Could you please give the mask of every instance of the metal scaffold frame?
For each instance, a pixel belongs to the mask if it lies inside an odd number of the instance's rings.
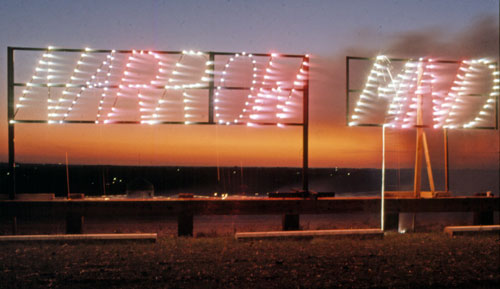
[[[421,180],[422,154],[425,153],[426,167],[429,180],[430,192],[432,197],[436,196],[436,192],[435,188],[426,136],[424,129],[425,127],[423,120],[423,96],[422,92],[417,93],[415,90],[417,103],[416,104],[416,121],[414,125],[410,126],[416,129],[416,138],[414,182],[413,197],[421,198]],[[350,126],[362,126],[383,127],[382,135],[384,140],[383,145],[383,156],[385,153],[385,128],[390,124],[372,123],[358,123],[352,124],[350,121],[351,112],[350,103],[350,95],[353,93],[364,93],[364,89],[352,89],[350,82],[350,66],[352,60],[369,61],[376,61],[380,59],[385,59],[391,62],[408,62],[416,60],[401,58],[388,58],[384,56],[380,56],[371,58],[367,57],[362,57],[346,56],[346,124]],[[462,129],[471,129],[494,130],[498,130],[498,64],[495,62],[489,62],[493,64],[493,74],[495,75],[493,85],[496,85],[493,90],[496,95],[490,93],[490,98],[494,100],[494,118],[495,124],[492,126],[469,126],[465,125],[457,128]],[[449,171],[448,138],[448,132],[450,128],[443,126],[444,146],[444,163],[445,179],[444,192],[449,193]],[[435,64],[452,64],[461,65],[467,61],[447,60],[434,60],[421,58],[418,62],[425,61]],[[419,67],[419,69],[415,72],[419,75],[416,79],[417,87],[421,86],[423,75],[423,68]],[[465,96],[484,96],[482,95],[473,95],[465,94]],[[382,184],[382,193],[384,193],[384,184]],[[477,62],[472,61],[472,63],[481,63],[481,59]],[[385,164],[383,161],[383,172]],[[384,183],[384,178],[381,182]]]
[[[16,194],[16,186],[15,169],[16,165],[15,152],[15,124],[22,123],[28,124],[37,123],[50,123],[46,120],[33,119],[25,120],[15,120],[15,87],[26,87],[28,83],[17,83],[14,78],[15,51],[26,51],[43,52],[49,50],[45,48],[21,47],[8,47],[7,52],[7,83],[8,91],[7,95],[8,125],[8,172],[9,176],[8,189],[10,199],[14,199]],[[308,158],[309,97],[309,65],[304,65],[301,70],[305,77],[302,81],[302,87],[294,90],[302,93],[302,122],[285,123],[286,126],[302,126],[302,142],[303,146],[302,157],[302,188],[305,192],[309,192],[308,169],[309,165]],[[217,87],[214,82],[214,77],[211,77],[207,85],[197,87],[194,89],[203,89],[208,90],[208,121],[202,121],[190,122],[189,125],[220,125],[215,120],[215,107],[214,103],[215,97],[215,90],[220,88],[226,90],[249,90],[251,87],[237,87],[231,86]],[[214,61],[217,56],[232,56],[238,54],[231,52],[212,52],[202,52],[209,57],[210,64],[207,68],[214,72]],[[302,63],[309,63],[309,55],[289,54],[279,54],[279,58],[293,58],[302,59]],[[49,48],[50,52],[63,52],[88,53],[88,49]],[[133,50],[116,50],[92,49],[90,53],[119,53],[128,54],[133,52]],[[64,124],[95,124],[94,120],[65,120]],[[186,123],[182,121],[160,121],[156,124],[165,124],[169,125],[182,124]],[[154,51],[154,53],[161,54],[176,54],[180,55],[184,51]],[[264,126],[277,125],[277,123],[269,122],[254,122],[255,125]],[[116,121],[115,124],[140,124],[140,121]],[[272,57],[274,54],[258,53],[251,54],[257,57]],[[52,84],[51,87],[65,87],[65,84]],[[37,86],[44,87],[48,87],[48,84],[37,84]],[[237,125],[241,125],[244,123],[233,123]]]

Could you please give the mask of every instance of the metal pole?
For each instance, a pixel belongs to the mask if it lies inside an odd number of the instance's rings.
[[[16,190],[15,167],[15,158],[14,135],[14,70],[14,50],[12,47],[8,47],[8,56],[7,54],[8,64],[7,78],[8,86],[7,102],[8,114],[8,172],[9,176],[8,181],[9,185],[8,186],[9,196],[10,200],[15,198]]]
[[[349,92],[350,88],[349,81],[350,83],[349,70],[349,65],[350,57],[348,56],[346,56],[346,125],[349,125]]]
[[[102,175],[102,185],[103,195],[106,195],[106,186],[105,171],[104,171],[105,169],[103,165],[101,169]]]
[[[303,61],[308,64],[302,66],[305,72],[306,76],[304,85],[303,98],[303,171],[302,175],[303,189],[305,192],[309,192],[308,157],[308,136],[309,116],[309,112],[308,108],[309,104],[309,56],[306,55],[303,59]]]
[[[214,87],[215,75],[214,71],[215,66],[214,62],[215,58],[215,54],[211,51],[209,54],[209,64],[208,68],[212,73],[209,83],[209,89],[208,94],[209,98],[208,105],[209,103],[208,120],[209,124],[213,124],[215,123],[214,118]]]
[[[70,199],[70,195],[71,195],[70,191],[69,174],[69,169],[68,154],[69,153],[65,152],[66,169],[66,173],[67,189],[67,199]]]
[[[495,129],[498,129],[499,119],[499,107],[498,103],[499,99],[498,95],[495,99]],[[495,67],[496,67],[494,71],[497,73],[499,72],[498,66],[498,62],[494,63],[496,64]]]
[[[382,170],[381,191],[381,230],[384,231],[384,224],[385,196],[385,131],[386,127],[384,124],[382,127]]]
[[[445,178],[445,192],[448,192],[449,190],[449,164],[448,145],[448,132],[447,128],[445,128],[443,129],[444,141],[444,154]]]

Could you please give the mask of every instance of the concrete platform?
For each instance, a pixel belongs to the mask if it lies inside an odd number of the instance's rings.
[[[444,228],[444,233],[448,234],[449,236],[462,235],[467,235],[488,234],[500,234],[500,225],[480,225],[478,226],[449,226]]]
[[[0,200],[0,219],[13,224],[13,235],[16,231],[16,220],[24,218],[52,218],[56,220],[66,219],[66,232],[70,234],[84,232],[83,221],[85,217],[101,218],[120,217],[141,217],[145,216],[159,218],[174,216],[178,217],[179,236],[192,236],[194,216],[207,215],[289,215],[292,222],[284,222],[284,229],[297,230],[300,218],[295,216],[303,214],[375,213],[379,214],[381,210],[381,197],[339,197],[311,199],[297,198],[285,198],[251,197],[239,196],[224,199],[212,197],[173,199],[168,197],[164,198],[143,199],[111,198],[107,197],[76,199],[57,198],[53,200]],[[457,212],[481,212],[479,224],[491,224],[491,217],[500,207],[500,198],[494,197],[473,196],[473,197],[421,198],[385,198],[385,211],[387,215],[396,215],[400,213]]]
[[[434,193],[430,191],[421,191],[420,194],[421,198],[451,198],[452,196],[451,192],[447,191],[435,191]],[[385,198],[415,198],[415,195],[413,191],[385,191]]]
[[[10,235],[0,236],[0,242],[15,242],[38,241],[143,241],[156,242],[157,238],[157,233],[137,233],[135,234],[68,234],[34,235]]]
[[[43,201],[54,200],[55,198],[55,194],[51,193],[39,193],[35,194],[16,194],[15,199],[18,200],[37,201]]]
[[[297,198],[274,199],[266,198],[236,198],[223,200],[219,198],[167,199],[123,199],[91,198],[72,200],[58,199],[46,201],[24,200],[0,200],[0,217],[41,216],[65,217],[68,212],[105,217],[118,215],[127,216],[176,216],[180,214],[205,215],[223,215],[302,214],[372,213],[380,213],[381,197],[347,197],[323,198],[316,200]],[[497,211],[500,206],[500,197],[453,197],[451,198],[385,198],[385,212],[454,212]]]
[[[292,231],[280,231],[258,232],[243,232],[235,234],[235,239],[239,240],[262,239],[269,239],[302,238],[327,237],[343,237],[366,238],[383,238],[384,232],[380,229],[337,229],[333,230],[314,230]]]

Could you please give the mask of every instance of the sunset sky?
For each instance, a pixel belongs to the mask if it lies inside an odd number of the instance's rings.
[[[485,57],[499,61],[499,0],[463,1],[258,1],[6,1],[0,11],[0,110],[0,161],[7,162],[7,57],[7,46],[83,48],[165,50],[187,50],[305,54],[311,54],[310,91],[310,167],[381,167],[381,128],[346,127],[345,117],[345,59],[347,55],[372,57],[383,54],[393,57],[428,57],[459,60]],[[16,126],[16,158],[18,162],[64,162],[66,151],[72,164],[185,165],[300,166],[302,146],[300,127],[279,128],[169,125],[158,126],[136,125],[40,125],[24,124]],[[457,130],[449,133],[451,166],[458,168],[497,168],[499,160],[499,131]],[[415,134],[413,130],[388,130],[388,167],[411,167],[414,160]],[[433,166],[442,167],[442,132],[428,130]]]

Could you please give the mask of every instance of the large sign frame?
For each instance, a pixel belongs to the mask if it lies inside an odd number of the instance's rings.
[[[428,59],[420,58],[422,59],[400,58],[389,58],[384,56],[372,57],[346,56],[346,121],[346,125],[355,126],[382,127],[383,123],[359,123],[353,124],[351,119],[353,107],[351,106],[352,94],[362,94],[363,88],[359,87],[351,88],[351,67],[353,61],[363,61],[374,62],[381,57],[385,58],[390,62],[400,63],[413,61],[416,62],[421,61],[428,62],[430,61],[434,64],[440,64],[447,65],[445,64],[461,65],[467,62],[466,61],[433,59]],[[448,127],[448,129],[475,129],[498,130],[498,120],[499,113],[498,109],[499,89],[494,90],[495,96],[489,96],[495,101],[490,105],[494,106],[494,125],[488,126],[468,126]],[[498,82],[499,68],[497,62],[490,62],[493,67],[493,71]],[[479,96],[477,95],[463,95],[466,96]],[[500,84],[496,83],[494,85],[498,86]],[[413,125],[413,127],[418,127],[418,125]]]
[[[16,193],[16,188],[15,169],[16,165],[15,158],[15,124],[22,123],[28,124],[39,123],[52,123],[47,120],[36,119],[20,120],[15,118],[16,114],[15,95],[15,87],[26,87],[29,83],[19,83],[15,81],[15,51],[52,52],[96,53],[112,53],[132,54],[135,50],[80,49],[60,48],[8,47],[7,52],[7,82],[8,92],[7,96],[8,124],[8,150],[9,198],[14,200]],[[253,122],[253,124],[261,126],[271,126],[281,125],[302,127],[302,140],[303,144],[302,163],[302,189],[307,192],[309,191],[308,173],[308,138],[309,116],[309,55],[289,54],[259,53],[247,53],[256,57],[268,57],[293,58],[300,59],[303,65],[300,68],[301,76],[300,82],[302,87],[293,90],[302,93],[302,121],[283,124],[271,122]],[[200,89],[208,90],[208,121],[200,121],[190,122],[189,125],[226,125],[226,123],[220,123],[215,120],[216,108],[215,101],[215,97],[217,90],[249,90],[250,87],[221,86],[214,83],[214,77],[210,77],[206,85],[194,87]],[[217,56],[227,56],[241,55],[240,53],[232,52],[213,52],[201,52],[208,56],[209,62],[207,69],[214,72],[214,62]],[[88,124],[105,125],[92,120],[65,120],[64,124]],[[178,125],[186,125],[185,121],[160,121],[155,124]],[[161,54],[174,54],[181,55],[187,51],[154,51],[154,53]],[[140,124],[140,121],[118,121],[113,124]],[[60,83],[52,83],[49,87],[64,87],[68,84]],[[47,87],[47,84],[39,84],[36,86]],[[244,123],[237,123],[230,123],[233,125],[243,125]]]

